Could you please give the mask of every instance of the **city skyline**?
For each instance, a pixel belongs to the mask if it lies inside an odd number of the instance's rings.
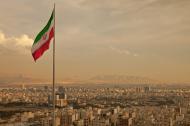
[[[57,81],[61,81],[65,78],[80,78],[85,79],[99,75],[128,75],[146,77],[162,81],[173,82],[179,82],[190,83],[190,39],[189,35],[190,31],[190,19],[189,15],[190,1],[186,0],[144,0],[140,1],[136,0],[107,0],[103,1],[83,0],[74,1],[66,0],[56,0],[56,73]],[[42,78],[51,81],[52,77],[52,43],[50,48],[38,62],[34,63],[30,50],[34,39],[36,35],[46,23],[53,8],[53,1],[47,0],[36,1],[14,0],[16,1],[7,0],[0,3],[0,55],[1,59],[0,66],[1,71],[0,76],[13,76],[22,75],[34,78]]]
[[[65,86],[56,86],[56,98],[55,96],[56,103],[56,126],[66,126],[64,125],[73,126],[155,126],[159,125],[170,126],[189,126],[190,122],[190,103],[189,105],[190,87],[186,86],[177,85],[177,87],[173,86],[147,85],[141,85],[137,86],[133,85],[127,87],[123,86],[116,86],[104,85],[98,86],[90,85],[88,86],[84,85],[76,86],[70,85]],[[52,126],[52,98],[51,94],[52,88],[51,86],[43,86],[35,85],[30,86],[22,85],[20,87],[14,88],[0,88],[0,126],[11,125],[25,126],[27,125]]]

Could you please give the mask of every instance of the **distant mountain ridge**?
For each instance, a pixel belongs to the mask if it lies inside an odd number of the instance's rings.
[[[28,84],[34,83],[43,82],[45,81],[41,79],[31,78],[33,77],[28,77],[21,75],[18,75],[14,76],[0,76],[0,85],[4,84],[8,84],[23,83],[30,83]]]
[[[115,84],[158,84],[163,82],[159,81],[156,80],[152,79],[151,79],[147,77],[132,76],[122,75],[105,75],[101,76],[96,76],[90,79],[93,82],[99,83],[103,83],[108,84],[106,83]]]
[[[159,84],[163,83],[163,82],[148,78],[148,77],[131,76],[125,75],[100,75],[92,77],[89,79],[82,79],[79,77],[64,78],[62,81],[56,80],[57,83],[64,84],[84,84],[88,83],[95,84]],[[29,84],[42,83],[40,84],[46,83],[50,83],[52,82],[47,82],[46,80],[29,77],[21,75],[18,75],[14,76],[0,76],[0,85],[9,84],[20,84],[22,83]]]

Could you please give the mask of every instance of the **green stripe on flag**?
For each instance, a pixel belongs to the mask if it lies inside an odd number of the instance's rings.
[[[39,33],[36,37],[34,42],[33,45],[37,43],[41,38],[44,34],[44,33],[48,31],[48,30],[51,25],[52,20],[53,22],[54,15],[54,11],[53,11],[49,20],[45,27],[43,28],[41,32],[39,32]]]

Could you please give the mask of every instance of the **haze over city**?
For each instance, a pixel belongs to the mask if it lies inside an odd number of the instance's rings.
[[[79,0],[75,1],[69,0],[56,0],[56,77],[58,82],[68,78],[75,79],[75,78],[88,79],[95,76],[110,75],[122,75],[144,77],[161,81],[190,83],[190,36],[190,18],[189,14],[190,8],[190,0],[125,0]],[[44,56],[35,63],[32,58],[30,49],[36,35],[46,23],[53,8],[54,1],[50,0],[13,0],[1,1],[0,8],[0,55],[1,59],[0,66],[0,76],[4,79],[10,76],[23,76],[51,81],[52,77],[52,48],[44,54]]]
[[[1,0],[0,9],[0,119],[0,126],[190,126],[190,36],[190,0]]]

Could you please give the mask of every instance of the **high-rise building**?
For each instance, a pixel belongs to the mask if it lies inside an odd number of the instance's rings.
[[[145,86],[144,88],[144,92],[147,93],[151,91],[151,90],[150,86]]]
[[[67,102],[66,98],[61,95],[63,94],[59,94],[57,93],[55,98],[56,104],[56,106],[63,107],[67,106]]]

